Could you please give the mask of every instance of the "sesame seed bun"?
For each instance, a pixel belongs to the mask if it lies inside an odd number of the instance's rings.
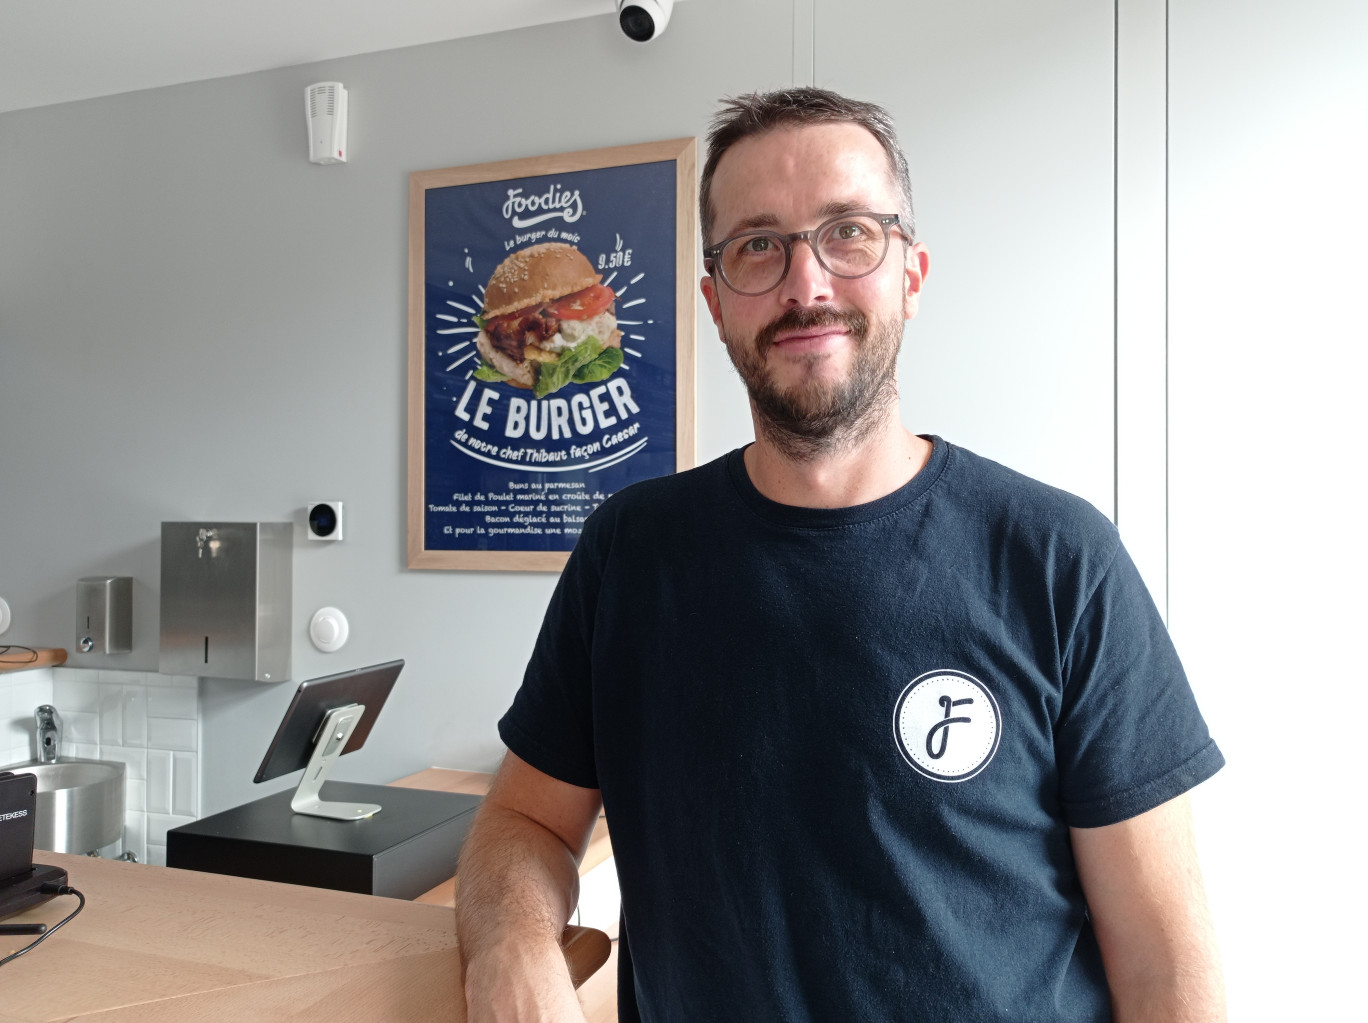
[[[536,245],[513,253],[496,268],[487,285],[482,316],[486,319],[507,314],[534,305],[539,305],[584,289],[600,282],[601,276],[594,271],[588,260],[578,249],[566,243],[550,242]]]

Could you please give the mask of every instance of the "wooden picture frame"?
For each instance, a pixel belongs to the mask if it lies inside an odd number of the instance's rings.
[[[697,228],[696,139],[680,139],[412,173],[409,182],[409,363],[407,564],[412,569],[560,571],[585,518],[602,500],[633,481],[693,467],[696,455],[695,425]],[[526,289],[513,282],[534,279],[552,255],[600,279],[563,301],[544,287],[534,303],[513,314],[485,295],[521,301]],[[606,318],[573,320],[600,305],[612,291]],[[555,333],[542,341],[537,317],[541,317]]]

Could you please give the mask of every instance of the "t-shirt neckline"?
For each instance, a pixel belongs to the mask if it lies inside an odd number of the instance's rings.
[[[944,472],[950,459],[951,445],[937,435],[920,435],[932,444],[932,453],[926,465],[907,483],[889,494],[870,502],[842,508],[813,508],[789,505],[774,501],[761,494],[751,480],[744,464],[744,447],[735,449],[727,455],[726,466],[728,475],[742,500],[753,512],[765,519],[785,525],[817,529],[842,527],[874,520],[900,511],[921,498],[936,482]]]

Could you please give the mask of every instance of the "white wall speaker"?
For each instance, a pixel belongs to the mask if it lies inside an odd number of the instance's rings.
[[[306,114],[309,137],[309,162],[320,164],[347,163],[347,116],[348,110],[347,93],[341,82],[320,82],[306,88]]]

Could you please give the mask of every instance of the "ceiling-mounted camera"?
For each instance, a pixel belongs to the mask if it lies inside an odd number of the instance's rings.
[[[664,32],[670,16],[674,0],[616,0],[620,27],[625,35],[633,41],[644,43],[659,37]]]

